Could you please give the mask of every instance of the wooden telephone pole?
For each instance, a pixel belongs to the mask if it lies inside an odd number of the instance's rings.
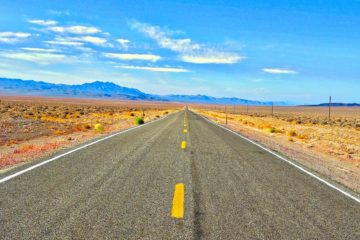
[[[227,110],[225,105],[225,109],[226,119],[226,126],[228,123]]]
[[[332,98],[330,95],[329,99],[329,103],[328,114],[328,118],[330,122],[331,119],[331,106]]]

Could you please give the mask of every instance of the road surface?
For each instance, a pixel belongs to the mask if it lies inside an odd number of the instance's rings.
[[[360,239],[360,204],[251,143],[205,120],[201,117],[189,111],[181,111],[165,118],[86,147],[10,179],[0,183],[0,239],[6,239]],[[0,175],[2,179],[42,161],[40,160]]]

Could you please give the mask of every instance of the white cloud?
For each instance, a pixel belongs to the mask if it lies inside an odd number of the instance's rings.
[[[64,38],[60,37],[56,37],[55,41],[68,42],[78,42],[89,43],[100,46],[105,46],[105,45],[109,46],[111,44],[107,44],[107,40],[105,38],[90,36],[82,36],[78,37],[68,37]]]
[[[60,33],[64,33],[65,32],[65,28],[60,26],[53,26],[55,27],[50,27],[49,29],[54,32]]]
[[[160,47],[168,49],[175,52],[180,53],[179,59],[185,62],[200,64],[234,64],[246,58],[234,52],[225,51],[223,50],[202,44],[196,43],[189,38],[182,38],[176,39],[171,37],[173,31],[171,32],[164,30],[157,26],[153,26],[148,24],[134,21],[129,24],[132,28],[144,34],[150,38],[155,40]]]
[[[20,49],[33,52],[43,52],[50,53],[59,52],[59,50],[55,49],[41,48],[37,48],[25,47]]]
[[[95,45],[103,45],[107,43],[107,40],[103,38],[90,36],[82,36],[84,37],[79,37],[78,40],[81,41],[91,43]]]
[[[200,44],[196,44],[192,42],[192,40],[188,38],[180,39],[173,39],[168,36],[169,34],[164,31],[159,27],[157,26],[153,26],[148,24],[135,21],[131,23],[131,27],[143,33],[152,39],[154,39],[161,47],[169,49],[176,52],[186,52],[196,50],[201,48]]]
[[[30,33],[20,32],[0,32],[0,43],[15,43],[25,39],[31,36],[31,34]]]
[[[127,50],[128,49],[128,45],[130,42],[130,40],[121,38],[115,40],[120,44],[120,45],[123,49]]]
[[[101,30],[95,27],[78,26],[71,26],[66,28],[68,32],[76,34],[93,34],[101,32]]]
[[[182,68],[163,67],[155,67],[137,66],[116,66],[116,68],[126,69],[139,70],[151,71],[158,72],[172,72],[176,73],[185,72],[189,72],[189,70]]]
[[[76,46],[82,46],[86,43],[88,43],[99,46],[107,46],[111,47],[112,46],[110,43],[109,44],[105,38],[90,36],[67,37],[66,37],[56,36],[54,40],[48,41],[43,41],[46,43],[54,45]]]
[[[30,52],[0,52],[0,56],[2,57],[19,60],[34,62],[39,64],[44,65],[59,63],[63,63],[70,62],[75,59],[72,58],[72,57],[61,54],[48,53]]]
[[[82,34],[93,34],[101,32],[101,30],[95,27],[90,27],[78,25],[73,25],[75,26],[62,27],[64,26],[57,26],[49,27],[48,29],[54,32],[59,33],[63,33]]]
[[[105,57],[110,58],[121,60],[141,60],[155,62],[161,59],[161,57],[157,55],[147,54],[129,54],[111,53],[103,53],[103,54]]]
[[[273,74],[298,74],[298,72],[293,70],[286,69],[272,68],[263,68],[265,69],[261,69],[265,72]]]
[[[81,51],[87,54],[90,54],[95,52],[92,48],[80,46],[74,46],[74,49]]]
[[[37,20],[29,20],[28,22],[30,23],[39,25],[44,26],[52,26],[57,25],[57,22],[52,20],[43,20],[39,19]]]
[[[124,39],[120,39],[122,38],[116,40],[116,41],[121,44],[126,44],[130,43],[130,40]]]
[[[54,40],[52,41],[45,41],[43,42],[48,44],[55,45],[71,46],[81,46],[85,44],[81,42],[72,41],[58,40]]]
[[[18,32],[0,32],[0,37],[11,37],[22,38],[26,38],[30,36],[31,35],[30,33]]]
[[[198,64],[234,64],[244,59],[245,58],[236,54],[235,54],[220,52],[209,51],[211,52],[204,53],[184,54],[180,56],[180,59],[185,62],[193,63]]]

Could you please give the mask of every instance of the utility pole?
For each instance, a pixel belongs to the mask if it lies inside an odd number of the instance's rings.
[[[226,119],[226,126],[228,123],[228,119],[227,114],[226,107],[225,105],[225,109]]]
[[[332,98],[330,95],[329,99],[329,103],[328,116],[330,122],[331,119],[331,106]]]
[[[246,111],[248,115],[249,111],[249,105],[247,103],[247,111]]]
[[[274,105],[272,101],[272,118],[274,115]]]

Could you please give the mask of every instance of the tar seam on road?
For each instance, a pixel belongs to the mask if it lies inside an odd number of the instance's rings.
[[[197,113],[194,113],[197,115],[201,117],[212,124],[213,124],[222,128],[234,134],[251,143],[266,151],[271,154],[284,161],[293,166],[299,170],[305,173],[321,182],[325,184],[331,188],[337,191],[350,198],[358,203],[360,203],[360,199],[345,191],[341,189],[329,182],[325,180],[311,172],[300,166],[269,149],[256,142],[255,142],[239,133],[234,131],[219,124],[215,123],[207,118]]]
[[[177,183],[175,186],[174,195],[172,203],[171,217],[179,219],[179,218],[183,218],[184,214],[184,196],[185,192],[184,188],[185,188],[183,183]]]
[[[118,135],[120,135],[130,131],[147,125],[164,119],[168,117],[173,114],[178,113],[176,112],[175,112],[168,115],[157,120],[152,121],[138,126],[127,129],[121,131],[102,138],[90,143],[86,144],[82,146],[72,150],[59,155],[50,159],[41,162],[30,167],[24,169],[20,171],[0,179],[0,184],[10,180],[27,172],[37,168],[41,166],[61,158],[72,153],[90,146],[108,139]]]

